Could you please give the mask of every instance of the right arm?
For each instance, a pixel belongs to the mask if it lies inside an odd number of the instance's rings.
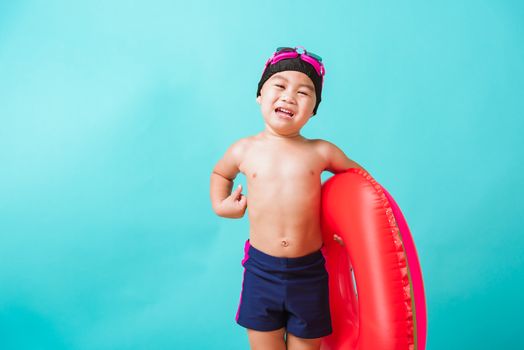
[[[216,214],[223,217],[232,218],[239,218],[243,216],[247,207],[247,197],[241,194],[242,189],[240,184],[232,193],[233,180],[240,171],[239,167],[245,151],[247,140],[241,139],[228,148],[224,155],[215,166],[211,175],[210,184],[210,195],[212,207]]]

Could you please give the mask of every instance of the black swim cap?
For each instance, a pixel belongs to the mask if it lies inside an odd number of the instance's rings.
[[[313,111],[313,115],[315,115],[319,105],[321,101],[322,83],[322,77],[318,75],[318,74],[314,67],[310,64],[304,61],[299,57],[295,57],[297,58],[283,59],[273,64],[268,65],[264,71],[258,85],[257,93],[257,97],[260,96],[260,92],[263,85],[273,74],[283,71],[296,71],[301,72],[305,74],[311,79],[313,83],[315,88],[316,98],[316,104]]]

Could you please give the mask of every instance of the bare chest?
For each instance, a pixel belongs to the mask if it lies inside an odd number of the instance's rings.
[[[269,180],[267,181],[284,179],[291,181],[295,180],[298,181],[310,178],[311,179],[318,178],[325,167],[322,157],[310,147],[254,147],[247,153],[245,158],[241,165],[241,170],[245,175],[248,180]]]

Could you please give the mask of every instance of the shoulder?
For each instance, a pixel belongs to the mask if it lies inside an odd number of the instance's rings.
[[[249,138],[241,138],[229,146],[223,155],[219,160],[215,166],[213,172],[220,175],[226,179],[233,180],[238,172],[243,161],[245,157],[246,150],[247,150],[250,144]]]
[[[340,148],[339,148],[334,144],[329,141],[321,139],[311,139],[310,141],[317,152],[326,158],[329,158],[333,153],[337,153],[341,152]]]
[[[228,155],[233,157],[237,159],[241,159],[245,154],[247,150],[251,147],[254,141],[254,137],[253,136],[250,136],[239,139],[229,146],[229,147],[226,152]]]

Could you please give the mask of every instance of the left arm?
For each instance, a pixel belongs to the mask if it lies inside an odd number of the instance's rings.
[[[368,171],[357,163],[347,157],[342,150],[335,145],[327,141],[323,140],[319,140],[319,147],[318,149],[324,158],[326,162],[326,166],[325,170],[329,171],[335,174],[342,172],[350,168],[358,168],[363,170],[367,172]],[[338,234],[333,234],[333,239],[339,244],[343,246],[345,245],[342,238]]]
[[[335,174],[342,172],[350,168],[358,168],[363,170],[367,172],[368,171],[354,161],[350,159],[346,156],[342,150],[335,145],[327,141],[323,140],[319,140],[319,145],[318,149],[324,158],[326,162],[326,170]]]

